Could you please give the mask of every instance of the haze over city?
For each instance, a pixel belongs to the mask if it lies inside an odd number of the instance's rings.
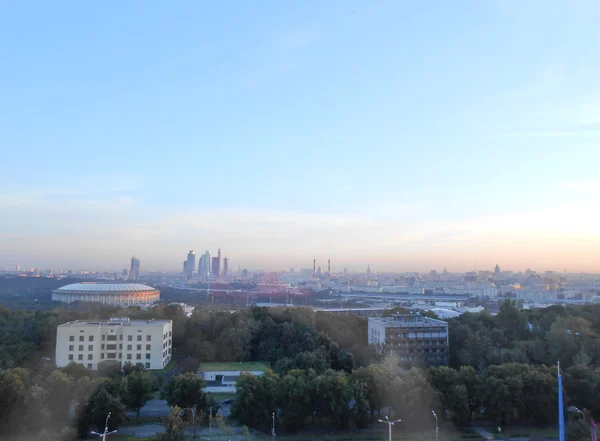
[[[133,254],[141,257],[144,270],[179,271],[187,250],[226,249],[233,267],[276,269],[311,267],[312,259],[332,260],[335,269],[406,271],[493,269],[495,264],[514,270],[600,271],[599,195],[600,78],[600,5],[595,1],[566,2],[552,1],[441,2],[431,5],[390,1],[372,3],[310,1],[295,5],[259,2],[224,5],[183,2],[176,4],[121,3],[116,11],[101,4],[6,4],[0,16],[0,141],[3,167],[0,176],[0,267],[79,268],[122,269]]]

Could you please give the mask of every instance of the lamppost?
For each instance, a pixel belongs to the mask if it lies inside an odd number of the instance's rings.
[[[212,433],[212,407],[210,407],[209,412],[209,439],[211,439]]]
[[[578,408],[579,407],[573,406],[569,406],[567,410],[569,411],[567,412],[576,412],[580,414],[585,418],[585,413]]]
[[[191,438],[195,439],[196,435],[195,430],[195,417],[196,413],[194,408],[193,407],[191,408],[186,408],[186,410],[190,410],[192,414],[193,432],[193,437]]]
[[[380,423],[384,423],[388,425],[388,437],[389,441],[392,441],[392,427],[395,423],[400,422],[401,422],[401,419],[398,419],[394,421],[390,421],[388,417],[387,415],[385,421],[380,419],[378,420]]]
[[[274,441],[276,433],[275,432],[275,414],[273,411],[272,418],[272,440]]]
[[[436,433],[435,431],[436,437],[436,441],[439,441],[439,436],[438,438],[439,431],[438,422],[438,418],[434,410],[432,410],[432,413],[435,418],[436,424]]]
[[[114,430],[110,432],[108,432],[108,421],[111,415],[111,412],[109,412],[106,419],[104,432],[103,433],[99,433],[92,431],[91,430],[90,434],[102,437],[102,441],[106,441],[106,437],[111,434],[113,434],[117,432],[117,430]]]

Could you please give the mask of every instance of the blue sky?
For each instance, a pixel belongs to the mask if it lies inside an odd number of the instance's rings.
[[[308,267],[313,259],[332,259],[339,267],[362,268],[370,264],[380,270],[471,269],[500,263],[503,267],[598,271],[600,233],[593,219],[598,217],[600,146],[600,4],[596,1],[472,1],[430,3],[391,1],[228,2],[220,5],[201,2],[3,2],[0,6],[0,144],[3,169],[0,178],[0,266],[125,268],[130,255],[139,255],[146,269],[178,270],[187,250],[224,249],[234,266],[271,268]]]

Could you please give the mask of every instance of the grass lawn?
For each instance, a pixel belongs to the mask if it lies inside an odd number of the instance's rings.
[[[156,374],[163,374],[171,372],[174,368],[177,363],[177,359],[172,359],[169,362],[163,369],[149,370],[149,372]]]
[[[346,431],[330,434],[314,432],[308,432],[292,435],[277,435],[276,439],[282,441],[388,441],[388,434],[387,430],[369,430],[360,432],[350,431]],[[392,439],[399,441],[435,441],[435,432],[406,432],[393,430]],[[440,438],[448,441],[453,440],[460,440],[459,435],[455,432],[447,432],[440,431]],[[267,434],[256,434],[252,433],[252,441],[266,441],[271,440],[271,436]],[[235,437],[231,437],[232,441]]]
[[[213,398],[214,398],[220,405],[223,400],[228,399],[234,399],[236,394],[232,393],[208,393],[209,396]]]
[[[518,438],[531,438],[535,439],[556,438],[559,436],[557,427],[547,427],[510,426],[506,427],[503,427],[501,434],[494,431],[495,439]]]
[[[156,416],[142,416],[138,419],[137,420],[134,416],[129,420],[124,421],[122,425],[123,426],[125,427],[130,426],[137,426],[147,424],[162,424],[162,417]]]
[[[201,363],[199,370],[200,372],[211,371],[264,371],[270,368],[267,363],[259,362],[211,362],[209,363]]]

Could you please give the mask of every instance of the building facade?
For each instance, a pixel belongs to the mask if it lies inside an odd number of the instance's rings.
[[[65,323],[57,327],[56,357],[56,367],[64,367],[73,362],[81,364],[91,370],[97,370],[104,366],[116,365],[121,366],[129,361],[134,365],[141,365],[148,369],[163,369],[172,358],[172,320],[132,320],[126,317],[104,320],[79,320]]]
[[[402,314],[391,317],[369,317],[368,322],[368,343],[372,345],[378,345],[383,352],[396,354],[402,362],[429,365],[446,365],[448,361],[448,323],[444,321],[413,314]]]

